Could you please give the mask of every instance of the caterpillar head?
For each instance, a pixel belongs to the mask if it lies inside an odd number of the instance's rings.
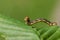
[[[28,16],[27,15],[24,19],[25,23],[29,25],[30,25],[30,20]]]

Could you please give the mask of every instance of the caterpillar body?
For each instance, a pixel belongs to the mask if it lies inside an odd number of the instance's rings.
[[[39,22],[43,22],[48,24],[50,26],[57,25],[57,23],[55,22],[51,22],[46,19],[42,18],[41,18],[34,20],[31,21],[29,17],[26,16],[25,19],[24,19],[27,25],[31,25]]]

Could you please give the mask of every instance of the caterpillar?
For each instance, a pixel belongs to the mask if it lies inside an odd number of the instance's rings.
[[[27,25],[32,25],[39,22],[43,22],[49,25],[50,26],[57,25],[57,23],[55,22],[51,22],[46,19],[42,18],[41,18],[34,20],[31,21],[29,17],[27,16],[26,15],[25,19],[24,19]]]

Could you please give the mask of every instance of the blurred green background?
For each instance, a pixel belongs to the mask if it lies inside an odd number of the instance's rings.
[[[0,13],[5,15],[10,16],[19,20],[23,22],[24,22],[24,18],[25,16],[29,16],[32,20],[38,18],[45,18],[49,20],[51,16],[52,13],[51,13],[56,2],[56,0],[0,0]],[[41,25],[39,24],[38,24],[39,26]]]

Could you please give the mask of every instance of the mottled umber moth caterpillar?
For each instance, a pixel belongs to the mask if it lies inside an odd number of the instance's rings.
[[[31,25],[37,23],[38,22],[42,22],[46,23],[50,26],[57,25],[57,23],[55,22],[51,22],[45,19],[41,18],[31,21],[29,17],[26,16],[25,19],[24,19],[27,25]]]

